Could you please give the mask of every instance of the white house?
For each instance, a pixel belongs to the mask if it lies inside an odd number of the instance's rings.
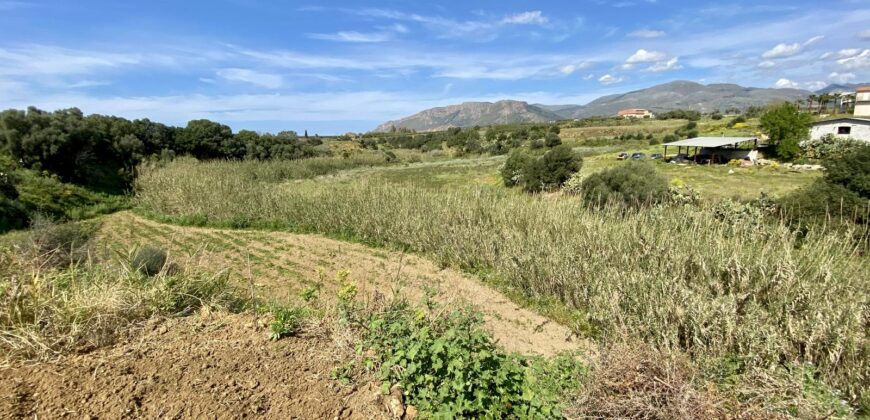
[[[870,118],[870,86],[864,86],[856,89],[855,100],[855,105],[853,114],[857,117],[866,117]]]
[[[831,134],[837,137],[844,138],[850,138],[870,142],[870,118],[848,117],[831,120],[816,122],[811,127],[810,133],[811,139],[819,139],[826,135]]]

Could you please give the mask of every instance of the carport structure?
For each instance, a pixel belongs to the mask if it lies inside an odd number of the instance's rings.
[[[753,142],[753,149],[758,147],[758,137],[697,137],[663,144],[664,148],[664,158],[667,159],[667,151],[668,147],[678,147],[678,155],[685,153],[688,156],[694,146],[694,151],[693,155],[697,158],[699,149],[709,152],[712,156],[712,160],[733,154],[733,152],[739,150],[739,146],[744,143]]]

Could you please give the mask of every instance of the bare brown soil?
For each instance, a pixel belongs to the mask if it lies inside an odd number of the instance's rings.
[[[117,252],[123,252],[138,245],[156,244],[167,248],[173,258],[183,264],[195,264],[210,270],[228,269],[239,284],[267,300],[299,300],[299,294],[304,288],[320,284],[319,299],[333,302],[340,285],[335,273],[344,270],[350,271],[347,280],[357,285],[360,297],[370,296],[375,292],[388,296],[397,293],[417,303],[428,294],[443,306],[471,305],[484,314],[486,327],[505,350],[527,354],[552,355],[566,351],[582,350],[591,354],[595,348],[589,341],[576,338],[570,329],[515,303],[498,291],[463,273],[439,267],[429,260],[416,256],[317,236],[274,232],[182,227],[154,222],[124,211],[106,218],[102,228],[101,242],[118,247]]]
[[[169,320],[152,320],[140,330],[135,330],[115,345],[86,354],[66,356],[52,363],[19,363],[0,369],[0,418],[315,418],[319,419],[350,418],[355,419],[388,418],[377,386],[370,383],[345,386],[330,378],[330,372],[345,359],[344,352],[320,326],[309,326],[297,336],[273,342],[268,339],[261,320],[252,315],[233,315],[214,313]]]

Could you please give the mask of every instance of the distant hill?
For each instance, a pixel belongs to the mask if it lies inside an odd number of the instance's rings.
[[[731,108],[745,109],[751,106],[762,106],[776,101],[804,99],[812,92],[796,89],[777,89],[744,87],[734,84],[715,84],[705,85],[688,81],[676,81],[628,93],[604,96],[582,106],[560,110],[559,114],[567,118],[581,118],[593,116],[610,116],[625,108],[643,108],[658,112],[682,109],[709,112]]]
[[[544,122],[554,120],[616,115],[619,110],[627,108],[644,108],[659,112],[681,109],[709,112],[731,108],[745,109],[751,106],[761,106],[780,101],[804,99],[813,92],[797,89],[787,89],[743,87],[735,84],[715,84],[705,85],[689,81],[674,81],[645,89],[601,97],[585,105],[559,105],[529,104],[525,102],[505,100],[493,103],[483,102],[472,102],[426,110],[411,116],[382,124],[375,130],[387,132],[392,126],[423,131],[442,130],[452,126],[465,127],[527,122]]]
[[[389,131],[391,127],[412,129],[419,131],[431,131],[444,130],[450,127],[466,127],[527,122],[544,122],[564,119],[560,115],[525,102],[509,100],[502,100],[494,103],[486,102],[468,102],[457,105],[432,108],[398,120],[386,122],[377,127],[375,131]]]
[[[815,93],[819,94],[830,93],[834,93],[855,92],[858,87],[865,86],[870,86],[870,83],[854,83],[852,84],[832,84],[822,89],[815,91]]]

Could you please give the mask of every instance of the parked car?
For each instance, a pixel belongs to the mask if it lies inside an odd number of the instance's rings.
[[[643,153],[638,152],[633,154],[632,154],[631,158],[634,160],[644,160],[646,157],[647,156]]]
[[[664,156],[660,153],[655,153],[650,156],[650,159],[655,160],[662,159],[663,157]]]
[[[629,156],[627,152],[622,152],[617,155],[617,160],[626,160]]]

